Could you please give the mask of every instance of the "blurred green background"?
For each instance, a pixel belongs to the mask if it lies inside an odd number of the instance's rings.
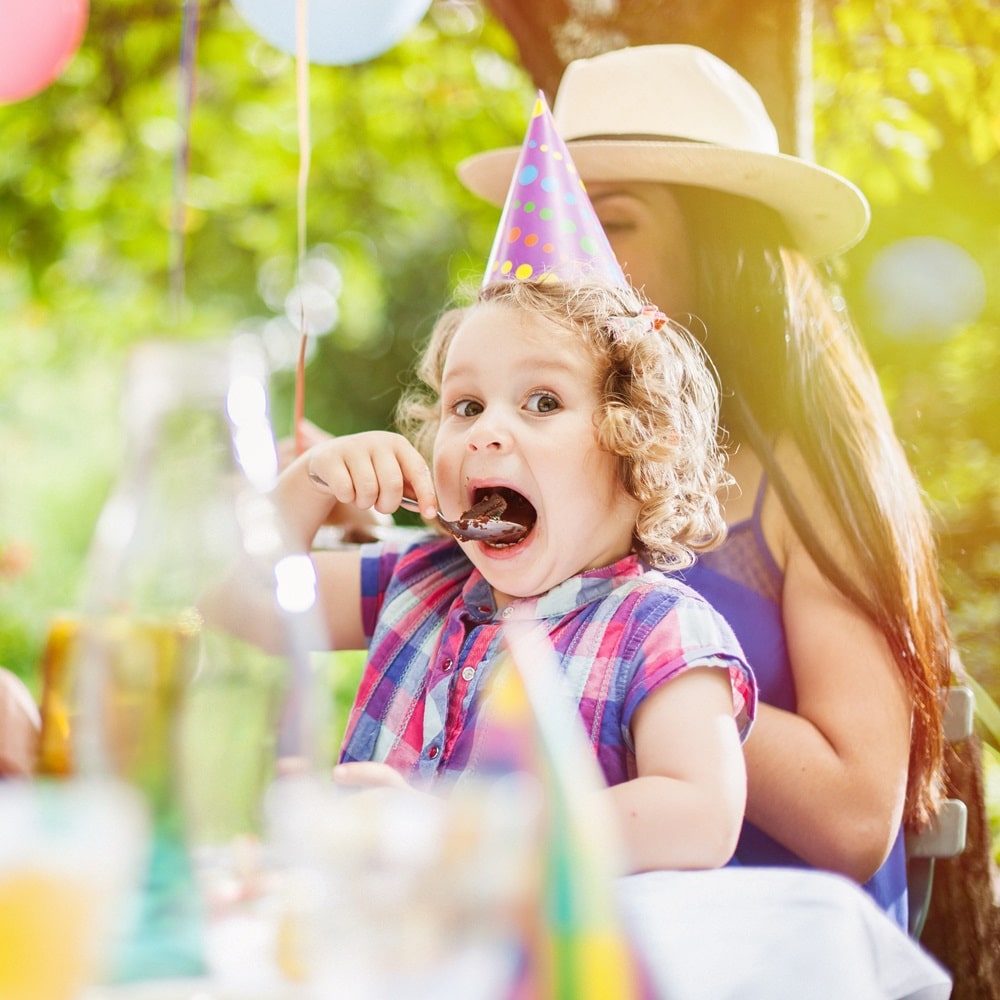
[[[143,338],[225,335],[238,327],[260,331],[273,360],[272,411],[279,436],[291,429],[297,328],[285,315],[296,273],[299,152],[295,61],[258,37],[226,0],[203,0],[197,51],[197,95],[191,119],[183,309],[170,289],[178,142],[182,3],[94,0],[83,45],[58,81],[33,97],[0,107],[0,657],[37,691],[39,656],[49,615],[75,603],[81,562],[124,445],[119,413],[122,365],[129,346]],[[814,35],[816,158],[854,180],[870,197],[875,218],[867,238],[838,263],[838,277],[878,367],[899,430],[934,513],[957,641],[969,670],[994,697],[1000,696],[1000,298],[1000,75],[995,72],[1000,16],[992,0],[840,0],[824,7]],[[336,433],[386,424],[418,344],[459,282],[479,277],[499,214],[461,189],[452,170],[465,155],[500,144],[520,144],[533,91],[509,37],[474,0],[434,0],[423,22],[396,48],[363,65],[309,68],[311,158],[306,197],[309,264],[302,276],[318,334],[310,339],[305,415]]]

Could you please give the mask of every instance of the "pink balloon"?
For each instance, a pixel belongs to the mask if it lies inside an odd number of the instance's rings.
[[[58,77],[83,40],[88,15],[88,0],[0,0],[0,103],[10,103],[22,100],[42,90]]]

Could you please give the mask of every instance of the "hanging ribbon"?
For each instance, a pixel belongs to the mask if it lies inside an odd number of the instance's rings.
[[[308,0],[297,0],[296,11],[296,75],[298,138],[299,142],[299,166],[297,192],[297,213],[298,281],[301,283],[306,254],[306,222],[307,188],[311,156],[309,110],[308,8]],[[305,449],[303,430],[306,350],[308,341],[305,312],[305,296],[300,294],[300,340],[295,383],[294,426],[296,454],[301,454]]]
[[[186,225],[186,202],[191,144],[191,124],[195,93],[195,73],[196,51],[200,17],[199,0],[184,0],[183,5],[178,100],[178,120],[180,135],[175,154],[174,171],[173,209],[170,227],[169,266],[170,298],[174,324],[179,324],[183,318],[185,289]]]

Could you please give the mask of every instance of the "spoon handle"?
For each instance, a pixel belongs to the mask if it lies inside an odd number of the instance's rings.
[[[469,540],[469,536],[463,531],[459,524],[449,521],[442,515],[440,511],[436,512],[436,520],[450,533],[456,538],[460,540]],[[422,515],[418,503],[415,499],[404,496],[400,500],[400,506]]]
[[[415,513],[422,515],[418,501],[404,495],[400,500],[400,506],[405,508]],[[436,518],[443,526],[453,534],[456,534],[456,525],[444,518],[440,511],[437,511]]]

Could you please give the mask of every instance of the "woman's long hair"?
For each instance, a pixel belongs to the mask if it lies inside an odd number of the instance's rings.
[[[698,315],[708,328],[706,346],[722,382],[721,421],[734,442],[742,441],[758,455],[799,537],[823,573],[878,626],[885,636],[912,698],[911,748],[904,820],[917,829],[936,812],[943,759],[942,690],[950,681],[950,640],[929,516],[920,490],[896,436],[874,369],[843,308],[811,263],[795,251],[780,219],[770,209],[744,199],[695,188],[676,188],[675,193],[684,212],[696,262]],[[775,458],[774,446],[782,435],[795,443],[837,520],[857,573],[849,575],[823,544]]]

